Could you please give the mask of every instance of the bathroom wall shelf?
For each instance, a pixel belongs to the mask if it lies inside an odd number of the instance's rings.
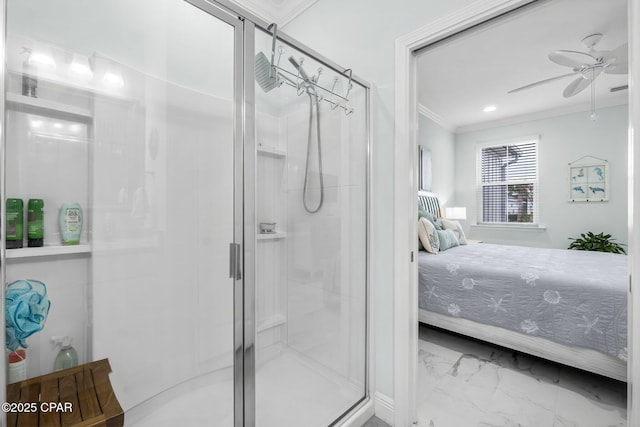
[[[258,154],[266,155],[276,157],[282,157],[282,158],[286,157],[287,153],[283,150],[278,149],[273,147],[263,146],[259,145],[257,149]]]
[[[79,244],[81,245],[57,246],[28,247],[17,249],[10,249],[6,250],[6,258],[9,259],[30,258],[52,256],[67,255],[87,253],[91,253],[91,246],[88,244]]]
[[[9,108],[18,109],[25,109],[46,115],[53,116],[58,116],[64,118],[79,119],[84,122],[92,122],[92,112],[88,109],[61,103],[41,98],[36,98],[8,92],[6,98]]]
[[[258,233],[257,235],[257,239],[258,241],[263,240],[267,240],[282,239],[287,237],[287,233],[285,232],[277,232],[275,233]]]

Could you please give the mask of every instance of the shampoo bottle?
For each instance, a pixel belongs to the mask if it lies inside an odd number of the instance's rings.
[[[23,248],[23,199],[9,198],[6,201],[6,248],[8,249]]]
[[[43,247],[43,229],[44,201],[41,199],[29,199],[28,204],[27,225],[28,243],[28,247]]]
[[[58,371],[69,368],[74,367],[78,365],[78,356],[76,350],[71,346],[72,338],[68,336],[62,337],[52,337],[52,341],[57,344],[61,344],[61,348],[56,357],[54,363],[54,371]]]
[[[77,203],[64,203],[60,210],[59,222],[61,234],[62,242],[63,245],[76,245],[80,243],[80,239],[83,223],[83,216],[81,206]]]

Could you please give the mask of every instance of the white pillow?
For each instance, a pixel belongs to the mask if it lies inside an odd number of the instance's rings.
[[[419,238],[422,244],[426,251],[435,254],[439,253],[439,248],[440,244],[438,236],[437,236],[435,227],[426,217],[420,217],[418,225],[418,232]]]
[[[448,229],[453,230],[456,235],[458,239],[459,244],[463,245],[467,244],[466,238],[462,227],[459,221],[448,220],[443,218],[441,220],[444,230]]]

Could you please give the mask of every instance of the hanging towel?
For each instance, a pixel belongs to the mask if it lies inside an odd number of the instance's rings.
[[[27,348],[25,339],[35,333],[43,329],[49,310],[51,303],[47,296],[46,287],[44,283],[36,280],[18,280],[8,285],[6,289],[5,302],[6,334],[6,347],[11,351],[15,351],[18,347]]]

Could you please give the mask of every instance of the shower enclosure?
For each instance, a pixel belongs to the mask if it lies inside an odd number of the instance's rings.
[[[2,214],[10,198],[44,200],[44,247],[26,247],[27,215],[24,219],[24,248],[6,250],[7,226],[2,227],[1,273],[5,285],[24,278],[44,281],[52,304],[44,328],[27,339],[27,378],[51,372],[58,349],[51,337],[71,336],[81,363],[108,357],[113,371],[109,378],[124,410],[126,426],[233,426],[336,425],[368,399],[367,353],[368,171],[369,132],[368,87],[352,73],[304,47],[272,26],[224,1],[189,0],[82,2],[75,0],[5,0],[5,49],[1,191]],[[79,203],[85,216],[79,245],[63,245],[58,224],[60,207],[67,202]]]

